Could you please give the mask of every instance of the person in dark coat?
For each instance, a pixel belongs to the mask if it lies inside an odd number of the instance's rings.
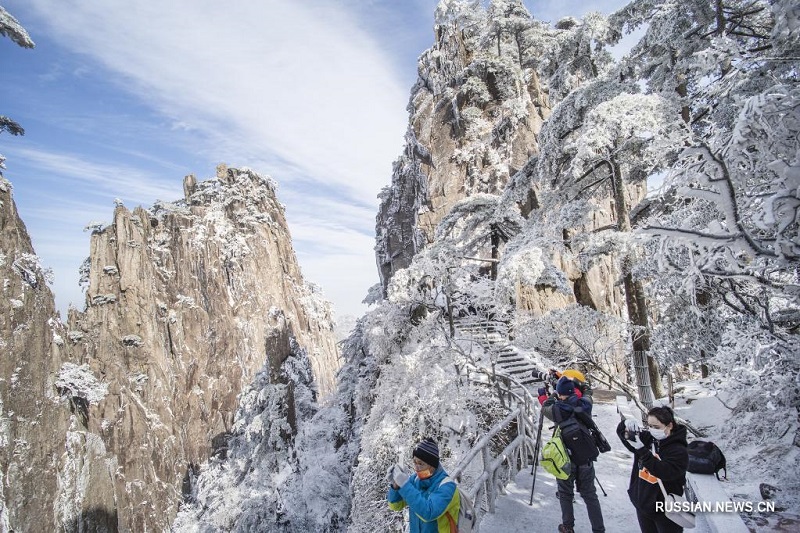
[[[617,428],[617,433],[624,446],[634,454],[634,458],[628,491],[629,497],[635,508],[642,533],[678,533],[683,531],[682,527],[668,519],[663,511],[656,512],[656,502],[665,500],[658,483],[660,478],[667,493],[683,495],[688,464],[687,435],[686,427],[676,422],[673,411],[667,406],[650,408],[647,419],[648,429],[643,429],[637,420],[628,419],[621,421]]]
[[[573,507],[574,491],[576,487],[585,502],[593,533],[605,533],[605,528],[601,508],[595,485],[595,471],[593,461],[589,461],[585,464],[578,464],[572,463],[569,478],[563,480],[557,479],[557,496],[561,507],[562,521],[558,528],[558,533],[574,533],[574,511]],[[588,385],[580,384],[584,391],[582,396],[578,396],[575,381],[567,376],[563,376],[556,382],[555,393],[547,399],[542,400],[547,388],[539,389],[539,394],[543,415],[552,421],[563,421],[575,415],[576,409],[581,409],[586,415],[591,416],[592,406],[592,390]]]

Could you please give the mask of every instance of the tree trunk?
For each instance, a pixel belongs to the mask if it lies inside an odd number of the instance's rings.
[[[678,84],[676,88],[676,93],[680,96],[682,104],[681,109],[681,116],[684,123],[689,124],[691,119],[691,110],[686,100],[688,93],[688,88],[685,74],[681,74],[677,76]]]
[[[492,281],[496,281],[497,277],[497,268],[499,256],[499,249],[500,239],[496,224],[491,224],[491,257],[494,261],[491,262],[491,266],[490,275]]]
[[[630,321],[635,327],[631,334],[634,357],[634,370],[641,401],[646,405],[651,406],[653,400],[652,393],[657,398],[664,395],[657,363],[650,355],[650,336],[647,304],[643,287],[640,281],[633,279],[629,261],[625,260],[623,264],[623,281],[625,293],[626,305]],[[612,185],[618,230],[622,232],[628,232],[632,230],[627,202],[625,195],[625,184],[618,164],[611,160]]]
[[[706,288],[700,288],[695,291],[695,299],[698,306],[705,317],[709,311],[708,310],[711,300],[711,292]],[[699,350],[701,377],[705,378],[709,376],[709,370],[707,362],[707,358],[705,350]]]
[[[446,311],[447,313],[449,330],[451,338],[455,338],[455,330],[453,314],[453,309],[449,293],[446,293],[445,298],[446,296]]]

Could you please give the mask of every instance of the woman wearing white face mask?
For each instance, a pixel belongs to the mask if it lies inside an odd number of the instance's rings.
[[[682,532],[683,528],[667,518],[663,510],[656,512],[656,502],[665,500],[658,483],[659,478],[668,493],[683,495],[688,460],[686,427],[676,422],[673,411],[668,407],[656,407],[649,410],[647,419],[648,429],[642,429],[636,420],[627,419],[620,423],[617,429],[617,433],[625,447],[634,453],[634,459],[628,494],[635,508],[642,533],[671,533]]]

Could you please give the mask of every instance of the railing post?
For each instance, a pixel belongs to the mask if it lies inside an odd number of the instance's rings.
[[[495,362],[491,360],[492,372],[492,377],[495,383],[498,395],[498,398],[501,404],[501,407],[505,408],[506,404],[505,402],[502,388],[500,387],[500,383],[497,374],[496,375]]]
[[[523,400],[518,417],[518,435],[526,436],[527,427],[526,423],[527,407],[528,403],[527,399],[523,399]],[[516,474],[522,467],[523,463],[522,456],[522,451],[525,449],[524,440],[523,445],[519,447],[520,452],[515,453],[515,458],[513,470],[513,474]]]
[[[491,471],[491,457],[489,451],[488,446],[484,446],[482,450],[482,454],[484,469],[484,473],[488,474],[485,482],[487,491],[487,499],[488,509],[490,513],[495,513],[495,503],[496,493],[493,473]]]
[[[483,514],[482,512],[482,508],[480,504],[485,492],[485,484],[478,488],[476,493],[474,503],[476,511],[476,523],[479,524]]]

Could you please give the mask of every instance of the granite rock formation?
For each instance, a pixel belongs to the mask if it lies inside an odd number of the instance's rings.
[[[22,225],[3,184],[0,269],[6,279],[0,319],[4,356],[0,365],[0,398],[2,402],[0,466],[12,490],[0,497],[0,519],[13,531],[57,530],[72,531],[167,531],[199,467],[213,454],[225,454],[240,394],[264,368],[279,369],[287,356],[285,342],[289,335],[307,358],[315,398],[331,393],[339,363],[330,305],[315,286],[304,281],[294,253],[282,206],[277,201],[274,182],[251,171],[218,166],[216,178],[200,182],[192,175],[184,179],[185,200],[130,210],[118,203],[111,224],[92,231],[90,256],[82,269],[87,298],[84,312],[71,309],[65,326],[55,320],[53,301]]]
[[[418,64],[418,79],[411,92],[405,149],[394,164],[391,184],[380,193],[381,204],[376,219],[376,259],[385,297],[389,281],[398,270],[408,267],[416,254],[434,242],[437,225],[465,198],[485,193],[503,197],[502,202],[513,205],[525,219],[539,207],[536,188],[530,178],[539,155],[542,127],[551,116],[548,91],[538,76],[535,46],[525,51],[509,29],[495,40],[488,38],[492,27],[510,27],[525,19],[530,32],[536,32],[531,18],[520,4],[515,7],[520,19],[487,21],[474,12],[468,14],[478,18],[465,21],[463,12],[456,16],[440,18],[435,28],[435,45],[421,55]],[[550,267],[561,272],[555,276],[544,277],[532,285],[518,285],[514,300],[518,311],[539,315],[577,302],[619,316],[624,315],[625,301],[618,283],[619,272],[618,259],[610,255],[583,265],[576,254],[558,247],[549,247],[544,251]],[[589,233],[616,223],[611,196],[597,200],[589,221],[581,227],[564,229],[573,234]],[[492,244],[487,236],[484,250],[476,254],[483,259],[499,257],[502,262],[504,242]],[[628,191],[628,204],[635,207],[644,196],[644,186],[632,185]],[[508,189],[516,180],[526,184],[509,196]],[[497,45],[486,46],[489,40]]]
[[[435,45],[420,56],[418,67],[419,77],[413,88],[408,108],[410,114],[405,150],[394,164],[391,186],[383,190],[376,226],[376,253],[379,272],[384,291],[393,273],[409,265],[414,255],[433,241],[437,225],[456,203],[473,194],[484,193],[499,194],[514,174],[539,150],[537,136],[543,121],[549,114],[547,95],[540,85],[535,71],[521,68],[509,57],[477,56],[478,50],[457,25],[438,25]]]
[[[2,281],[0,304],[0,477],[0,531],[42,531],[51,529],[42,524],[52,523],[58,475],[54,460],[63,450],[69,412],[65,405],[59,403],[53,379],[60,367],[59,344],[63,343],[55,316],[53,296],[47,284],[49,273],[41,267],[24,224],[19,217],[12,195],[12,185],[0,175],[0,277]]]

